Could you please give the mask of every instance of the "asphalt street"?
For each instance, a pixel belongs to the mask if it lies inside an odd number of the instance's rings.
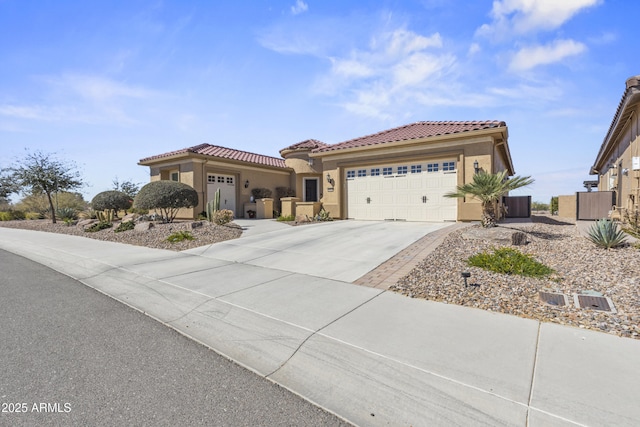
[[[68,277],[22,257],[0,250],[0,405],[0,425],[50,425],[81,426],[144,425],[163,426],[201,425],[216,426],[336,426],[348,424],[273,383],[260,377],[145,315],[114,300]]]

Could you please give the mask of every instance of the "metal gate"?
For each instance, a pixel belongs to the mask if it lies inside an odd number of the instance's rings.
[[[598,191],[596,192],[577,192],[576,195],[577,220],[596,220],[608,217],[610,212],[615,204],[615,191]]]
[[[529,218],[531,215],[531,196],[504,196],[502,201],[504,206],[506,209],[506,218]]]

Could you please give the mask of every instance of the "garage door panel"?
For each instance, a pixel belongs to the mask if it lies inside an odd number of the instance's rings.
[[[347,180],[347,214],[349,218],[373,220],[388,220],[430,221],[457,220],[457,200],[443,197],[446,193],[454,191],[457,184],[457,173],[439,170],[427,172],[427,163],[423,163],[421,168],[412,168],[409,162],[409,168],[403,168],[404,173],[392,175],[357,176],[357,171],[363,168],[354,169],[356,177]],[[379,170],[391,168],[395,174],[401,170],[396,166],[390,165],[380,165]],[[379,168],[375,166],[367,169],[368,173],[372,169]]]

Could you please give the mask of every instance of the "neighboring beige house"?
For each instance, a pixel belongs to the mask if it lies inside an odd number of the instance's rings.
[[[196,218],[217,188],[221,188],[222,208],[234,210],[236,217],[246,217],[251,205],[251,190],[255,188],[270,188],[275,196],[277,187],[292,189],[297,197],[283,199],[282,214],[315,215],[321,206],[335,218],[373,220],[438,221],[464,221],[481,219],[481,205],[476,199],[446,199],[443,194],[454,191],[457,186],[471,181],[474,174],[481,170],[491,173],[506,170],[510,176],[515,174],[508,146],[508,131],[503,121],[418,122],[332,145],[309,139],[282,149],[282,159],[206,144],[141,159],[139,164],[151,168],[151,180],[172,179],[194,186],[200,197],[200,205],[182,213],[183,217]]]
[[[598,190],[603,191],[615,191],[615,210],[635,210],[639,208],[640,190],[640,90],[640,75],[627,79],[624,93],[590,172],[593,175],[598,175]]]

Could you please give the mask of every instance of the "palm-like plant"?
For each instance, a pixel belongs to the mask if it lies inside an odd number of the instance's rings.
[[[511,191],[529,185],[535,181],[529,176],[525,177],[516,176],[508,179],[507,171],[504,171],[492,174],[481,171],[473,176],[473,182],[458,186],[455,192],[445,194],[445,197],[456,198],[461,198],[470,195],[480,200],[482,204],[482,217],[481,221],[483,228],[494,227],[496,222],[495,203],[499,201],[500,197]]]

